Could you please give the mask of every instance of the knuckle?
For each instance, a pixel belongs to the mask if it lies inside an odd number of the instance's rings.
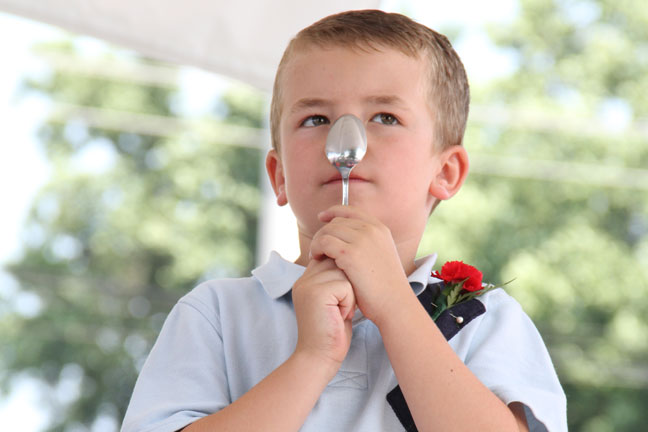
[[[324,235],[320,240],[320,244],[323,248],[328,250],[331,246],[333,246],[335,240],[333,236],[329,235]]]

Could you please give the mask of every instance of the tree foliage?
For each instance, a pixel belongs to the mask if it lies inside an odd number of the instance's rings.
[[[180,89],[173,84],[153,85],[53,69],[49,76],[31,80],[27,85],[28,91],[36,91],[53,101],[53,118],[39,130],[42,146],[53,166],[53,176],[35,202],[25,230],[26,249],[22,258],[8,267],[23,292],[37,297],[41,307],[27,316],[14,313],[2,314],[0,321],[2,378],[6,388],[12,373],[26,372],[51,386],[43,406],[51,413],[51,430],[85,429],[100,420],[117,426],[122,420],[138,371],[173,303],[199,281],[209,277],[237,276],[249,272],[254,263],[259,196],[258,177],[261,154],[256,130],[261,126],[265,102],[259,94],[242,87],[225,94],[211,116],[183,126],[177,107]],[[72,63],[80,57],[75,44],[68,41],[41,47],[42,52],[64,56]],[[107,49],[102,63],[157,66],[148,60],[119,56]],[[111,116],[121,119],[123,127],[115,128]]]
[[[638,0],[520,0],[520,12],[513,22],[489,29],[492,39],[515,59],[516,68],[510,75],[473,89],[473,111],[465,140],[475,169],[460,194],[434,211],[420,253],[440,251],[440,260],[461,259],[483,269],[488,282],[515,281],[506,288],[534,319],[548,345],[568,397],[570,430],[605,431],[641,431],[648,420],[648,338],[648,187],[627,177],[644,175],[648,160],[648,11]],[[41,142],[55,170],[51,181],[39,195],[25,229],[25,256],[9,267],[22,292],[38,298],[40,307],[25,315],[11,309],[9,299],[0,299],[0,378],[5,387],[14,374],[27,372],[52,386],[44,404],[52,414],[51,430],[84,429],[103,418],[121,421],[138,370],[174,301],[203,278],[245,275],[253,265],[259,203],[259,128],[264,127],[264,98],[249,89],[236,88],[223,96],[209,118],[187,123],[178,108],[179,88],[174,85],[144,85],[127,80],[56,70],[28,85],[66,110],[41,128]],[[47,51],[78,58],[75,44],[67,42],[47,47]],[[153,65],[149,60],[119,57],[108,51],[109,61]]]
[[[460,194],[433,214],[424,242],[424,249],[443,251],[443,258],[462,258],[484,268],[492,283],[516,279],[507,289],[533,318],[547,342],[567,395],[570,430],[605,431],[641,431],[648,420],[644,407],[648,404],[648,321],[648,184],[624,187],[623,178],[633,174],[627,168],[644,169],[648,166],[648,50],[648,14],[640,1],[584,0],[573,1],[521,0],[519,15],[512,23],[489,29],[494,41],[516,59],[517,66],[513,74],[474,90],[474,104],[506,109],[512,118],[522,119],[503,124],[482,119],[471,122],[465,143],[476,162],[482,155],[496,161],[498,156],[516,156],[526,167],[494,174],[485,171],[473,173]],[[541,180],[528,175],[539,162],[551,161]],[[602,184],[602,174],[616,167],[620,180]],[[583,162],[592,170],[582,175],[578,169]],[[558,171],[567,166],[567,177]]]

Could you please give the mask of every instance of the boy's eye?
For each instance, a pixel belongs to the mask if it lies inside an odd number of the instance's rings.
[[[399,123],[395,116],[391,114],[387,113],[379,113],[381,114],[376,114],[371,120],[382,124],[389,125],[395,125]]]
[[[302,122],[301,126],[306,127],[314,127],[328,124],[331,122],[324,116],[318,115],[314,115],[307,118]]]

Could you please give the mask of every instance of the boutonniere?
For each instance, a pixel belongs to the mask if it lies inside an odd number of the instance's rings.
[[[443,281],[444,286],[433,304],[436,308],[432,316],[433,320],[437,319],[441,313],[455,305],[468,301],[489,291],[503,286],[511,282],[511,281],[499,286],[482,282],[483,275],[478,269],[460,261],[448,261],[442,267],[441,272],[433,271],[432,276]],[[463,322],[462,317],[454,317],[459,325]]]

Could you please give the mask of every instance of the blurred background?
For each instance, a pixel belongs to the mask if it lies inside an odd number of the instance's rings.
[[[247,275],[274,247],[291,259],[295,243],[288,237],[293,223],[278,223],[261,166],[269,145],[267,119],[270,94],[257,86],[195,68],[158,61],[115,45],[0,11],[0,156],[0,263],[0,429],[36,431],[118,431],[139,369],[176,299],[207,278]],[[465,144],[471,156],[471,174],[459,195],[438,208],[431,218],[419,254],[439,252],[439,263],[461,258],[483,270],[488,282],[515,281],[506,287],[532,317],[546,341],[567,394],[570,431],[640,431],[648,422],[648,111],[648,10],[642,0],[518,0],[435,2],[396,0],[382,2],[380,8],[403,13],[448,35],[466,65],[471,82],[472,104]]]

